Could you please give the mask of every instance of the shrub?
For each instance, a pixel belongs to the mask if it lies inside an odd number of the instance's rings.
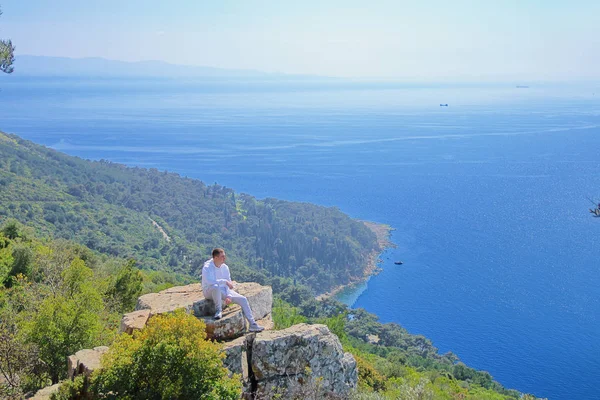
[[[153,317],[144,329],[131,336],[124,334],[118,337],[102,360],[102,369],[92,376],[91,390],[97,398],[130,400],[137,399],[199,399],[216,400],[239,399],[241,392],[241,381],[235,376],[230,378],[222,363],[223,355],[218,344],[205,340],[205,324],[194,317],[180,311],[172,314]]]

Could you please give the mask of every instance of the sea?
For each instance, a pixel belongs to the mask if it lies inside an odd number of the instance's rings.
[[[78,157],[170,171],[265,198],[270,197],[336,207],[355,218],[387,224],[394,228],[390,239],[397,245],[381,254],[381,273],[340,295],[348,305],[376,313],[382,322],[397,322],[410,332],[428,337],[442,354],[451,350],[468,366],[487,371],[505,387],[557,400],[599,399],[598,380],[600,373],[600,220],[588,211],[600,202],[600,83],[554,84],[535,82],[436,84],[324,79],[284,80],[238,80],[26,77],[15,75],[0,78],[0,129]]]

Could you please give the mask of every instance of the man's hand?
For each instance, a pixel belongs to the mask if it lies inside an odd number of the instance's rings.
[[[225,301],[225,305],[229,305],[232,301],[232,299],[230,297],[226,297]]]
[[[234,282],[232,281],[226,281],[227,286],[231,289],[235,288],[234,287]]]

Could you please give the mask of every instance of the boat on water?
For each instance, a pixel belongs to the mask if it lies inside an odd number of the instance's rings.
[[[404,263],[401,261],[395,261],[394,264],[398,265],[402,265]]]
[[[440,104],[440,107],[448,107],[448,106],[447,102],[446,104]]]

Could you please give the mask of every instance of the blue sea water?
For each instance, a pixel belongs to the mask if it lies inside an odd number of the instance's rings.
[[[600,221],[589,214],[590,198],[600,202],[600,85],[533,85],[528,89],[518,89],[513,85],[416,85],[339,81],[303,82],[130,80],[2,77],[0,84],[0,129],[74,155],[172,171],[255,195],[336,206],[353,217],[393,225],[392,239],[398,246],[383,253],[383,271],[349,295],[351,305],[376,313],[383,322],[397,322],[413,333],[428,336],[442,352],[453,351],[469,366],[489,371],[502,385],[553,399],[598,399],[597,381],[600,371]]]

